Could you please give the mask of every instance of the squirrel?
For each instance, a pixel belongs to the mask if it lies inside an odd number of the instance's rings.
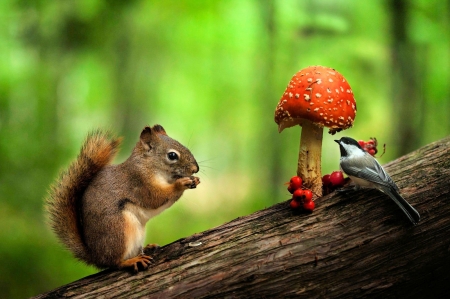
[[[99,130],[89,133],[76,160],[57,179],[51,186],[45,202],[51,227],[64,245],[80,260],[101,269],[108,268],[127,269],[131,268],[134,272],[147,268],[153,261],[152,257],[144,254],[142,246],[145,235],[145,226],[148,220],[168,208],[178,200],[186,189],[194,189],[200,182],[199,178],[192,175],[200,170],[194,157],[186,147],[168,136],[162,126],[156,124],[152,127],[146,126],[141,132],[140,137],[129,158],[121,164],[109,165],[117,152],[122,139],[113,137],[109,132]],[[157,246],[150,244],[145,248]]]

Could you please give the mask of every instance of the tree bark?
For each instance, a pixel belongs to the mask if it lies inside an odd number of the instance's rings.
[[[36,297],[43,298],[65,297],[78,298],[144,297],[149,298],[277,298],[284,297],[307,298],[344,298],[367,297],[400,298],[435,298],[450,294],[450,210],[449,197],[450,175],[450,136],[384,165],[387,171],[397,183],[403,196],[421,213],[422,218],[417,226],[413,226],[399,208],[386,196],[376,190],[363,190],[345,194],[333,193],[318,199],[315,211],[311,214],[292,212],[287,201],[204,232],[174,242],[158,249],[154,253],[155,263],[150,269],[134,275],[127,272],[107,270],[77,281]]]

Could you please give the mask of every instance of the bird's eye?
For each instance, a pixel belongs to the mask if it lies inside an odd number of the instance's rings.
[[[178,160],[179,158],[178,154],[174,152],[169,152],[167,155],[168,159],[172,161]]]

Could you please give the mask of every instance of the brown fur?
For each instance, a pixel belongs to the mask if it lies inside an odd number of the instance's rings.
[[[136,269],[138,264],[145,268],[148,257],[140,255],[146,222],[179,199],[186,189],[195,188],[199,181],[193,174],[199,170],[197,163],[188,149],[168,136],[162,126],[156,125],[152,128],[145,127],[131,155],[124,163],[117,165],[108,165],[117,151],[120,139],[109,138],[109,134],[98,131],[89,135],[77,159],[52,187],[46,201],[52,227],[65,246],[72,251],[77,258],[101,268],[110,267],[122,268],[126,266]],[[168,152],[177,152],[178,159],[172,160],[168,159]]]
[[[59,178],[50,188],[49,194],[46,199],[46,208],[49,214],[49,222],[53,230],[67,248],[71,250],[78,259],[86,260],[87,254],[82,236],[79,215],[79,211],[83,194],[85,190],[98,172],[105,166],[111,162],[118,150],[121,140],[120,138],[112,138],[108,132],[95,131],[89,134],[86,139],[78,157],[69,167],[66,171],[62,172]]]

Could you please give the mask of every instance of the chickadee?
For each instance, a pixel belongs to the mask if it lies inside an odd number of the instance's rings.
[[[355,189],[357,190],[361,187],[374,188],[379,190],[388,195],[403,211],[415,226],[420,220],[420,214],[399,194],[399,190],[397,186],[388,174],[384,170],[380,164],[370,154],[363,150],[357,141],[348,137],[343,137],[339,140],[334,140],[339,144],[341,156],[340,161],[340,167],[351,179],[355,184]]]

